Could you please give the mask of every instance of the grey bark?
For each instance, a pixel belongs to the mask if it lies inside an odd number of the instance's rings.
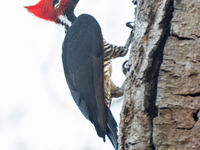
[[[125,87],[124,98],[121,114],[121,119],[119,127],[119,150],[148,150],[152,149],[165,150],[200,150],[200,63],[200,0],[137,0],[137,6],[135,10],[135,22],[134,35],[132,43],[132,47],[129,60],[131,66],[127,76]]]

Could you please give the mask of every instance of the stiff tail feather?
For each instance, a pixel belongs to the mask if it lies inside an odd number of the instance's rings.
[[[117,131],[117,124],[111,112],[108,107],[106,107],[107,115],[107,119],[106,117],[107,121],[107,135],[115,149],[116,150],[118,149],[118,145],[117,138],[118,138]]]

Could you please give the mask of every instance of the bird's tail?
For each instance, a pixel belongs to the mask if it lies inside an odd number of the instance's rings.
[[[118,149],[118,145],[117,138],[118,138],[117,133],[117,124],[109,108],[107,107],[106,106],[107,115],[107,119],[106,117],[107,121],[107,135],[109,138],[111,142],[115,149],[116,150]]]

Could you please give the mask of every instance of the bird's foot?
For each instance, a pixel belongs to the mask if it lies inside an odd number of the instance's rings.
[[[113,97],[117,98],[123,96],[124,90],[122,88],[116,87],[116,88],[111,90],[111,97]]]
[[[129,49],[129,47],[131,44],[134,34],[133,29],[134,31],[134,26],[135,22],[133,20],[132,22],[128,22],[127,21],[126,26],[132,29],[126,43],[124,47],[127,49]]]

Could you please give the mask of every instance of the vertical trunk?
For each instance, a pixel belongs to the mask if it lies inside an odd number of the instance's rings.
[[[134,39],[132,42],[132,48],[129,61],[131,65],[130,70],[127,74],[127,79],[125,87],[124,101],[121,113],[121,120],[119,128],[119,150],[140,150],[157,149],[161,150],[176,149],[184,150],[189,149],[199,150],[200,148],[200,97],[200,0],[138,0],[135,12],[135,18]]]

